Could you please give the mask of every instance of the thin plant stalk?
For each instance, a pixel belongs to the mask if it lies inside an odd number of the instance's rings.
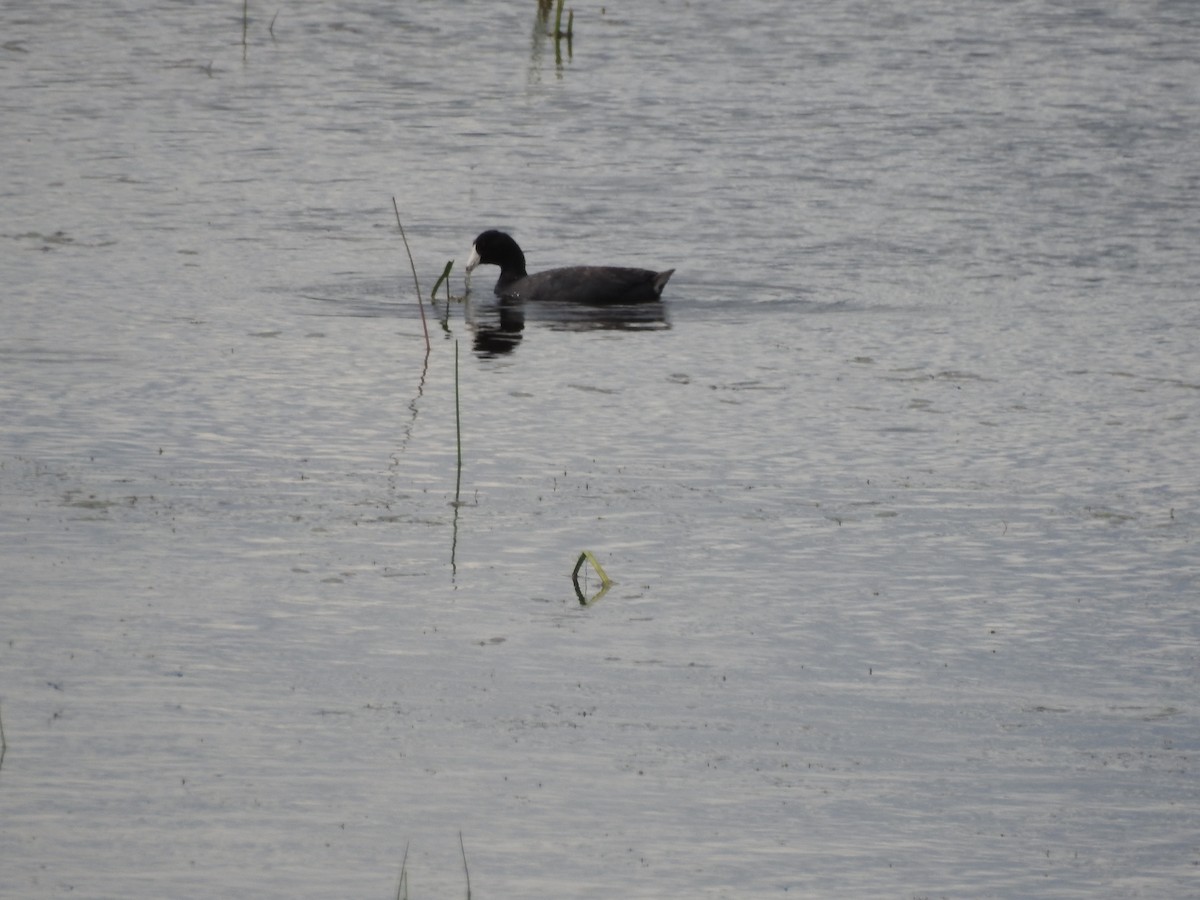
[[[455,340],[455,411],[457,456],[456,483],[454,499],[451,505],[453,509],[452,538],[450,558],[452,581],[456,578],[457,570],[456,557],[459,513],[462,505],[461,496],[462,458],[461,423],[459,377],[459,342]]]
[[[460,852],[461,850],[467,888],[466,895],[466,900],[471,900],[471,893],[469,873],[461,829],[459,833],[460,843]]]
[[[561,44],[561,40],[564,36],[561,26],[562,15],[564,4],[564,0],[558,0],[556,10],[553,35],[555,44],[555,58],[556,66],[561,67],[562,63]],[[570,54],[570,37],[568,33],[568,51]]]
[[[408,900],[406,863],[410,845],[406,844],[400,875],[400,881],[396,897],[396,900]]]
[[[431,347],[428,328],[415,265],[398,210],[398,206],[393,195],[392,200],[397,222],[410,263],[413,276],[424,333],[427,350]]]
[[[457,462],[457,471],[455,501],[458,502],[461,488],[462,460],[461,419],[459,379],[459,344],[456,339],[455,344],[455,404],[456,426]]]

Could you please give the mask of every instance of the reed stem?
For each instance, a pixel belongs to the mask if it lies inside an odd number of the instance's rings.
[[[461,418],[459,381],[459,343],[456,339],[455,344],[455,403],[456,425],[457,463],[455,502],[459,501],[461,485],[462,463]]]
[[[393,195],[392,200],[396,219],[409,260],[414,282],[424,333],[427,351],[430,349],[430,338],[423,304],[421,298],[421,293],[416,268],[399,214],[395,197]]]
[[[400,875],[400,881],[396,897],[396,900],[408,900],[406,863],[410,845],[406,844]]]
[[[471,900],[471,893],[469,873],[461,829],[459,833],[460,843],[460,850],[461,850],[467,887],[466,900]]]

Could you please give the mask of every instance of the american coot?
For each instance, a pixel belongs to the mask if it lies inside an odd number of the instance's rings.
[[[501,271],[494,289],[495,294],[504,299],[538,301],[544,300],[595,305],[633,304],[657,301],[674,270],[659,272],[638,268],[587,266],[556,268],[531,275],[527,274],[524,254],[514,239],[506,233],[489,229],[475,239],[466,268],[468,273],[481,264],[498,265]]]

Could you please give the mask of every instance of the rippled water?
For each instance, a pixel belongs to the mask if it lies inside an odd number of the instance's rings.
[[[252,8],[243,47],[241,4],[45,4],[0,9],[2,94],[0,542],[0,895],[11,897],[395,896],[404,852],[411,897],[464,896],[460,830],[477,897],[1189,896],[1200,866],[1196,490],[1200,475],[1200,61],[1191,3],[803,5],[766,2],[578,6],[570,52],[543,35],[534,3],[361,3]],[[428,354],[391,198],[395,197],[425,292],[451,258],[455,296],[470,240],[487,226],[512,230],[534,270],[582,261],[676,269],[662,306],[634,317],[529,308],[518,334],[488,299],[495,270],[479,269],[467,302],[431,307]],[[617,583],[593,604],[580,606],[569,575],[588,548]],[[462,426],[462,478],[457,467],[456,381]]]

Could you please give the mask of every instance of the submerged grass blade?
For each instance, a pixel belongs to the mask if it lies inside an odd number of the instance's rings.
[[[455,260],[451,260],[446,263],[444,270],[431,290],[431,301],[435,300],[438,288],[445,282],[446,286],[447,302],[451,300],[449,278]]]

